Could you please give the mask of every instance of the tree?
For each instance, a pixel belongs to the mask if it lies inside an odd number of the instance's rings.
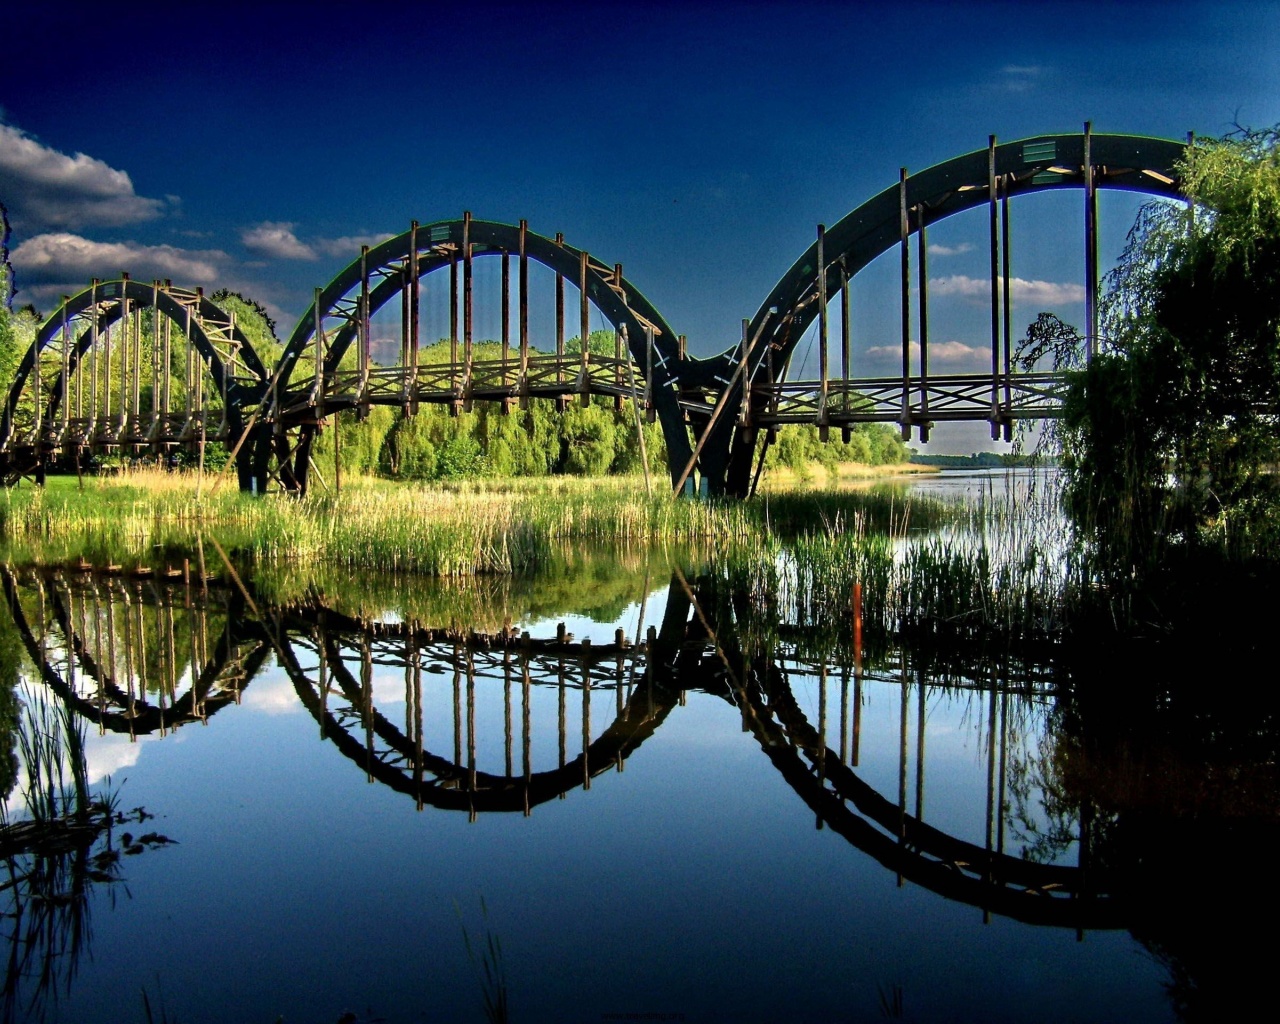
[[[1279,512],[1272,469],[1280,462],[1277,416],[1280,393],[1280,127],[1259,131],[1239,130],[1222,139],[1201,141],[1189,149],[1180,169],[1187,205],[1158,201],[1143,207],[1109,284],[1103,312],[1104,351],[1075,376],[1064,411],[1062,435],[1069,510],[1092,538],[1115,551],[1131,553],[1161,540],[1202,541],[1210,536],[1256,549]]]

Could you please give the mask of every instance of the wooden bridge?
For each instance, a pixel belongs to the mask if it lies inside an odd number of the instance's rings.
[[[293,329],[277,362],[269,370],[231,317],[201,293],[162,282],[98,281],[66,300],[42,326],[20,365],[0,418],[0,478],[9,483],[101,453],[164,459],[219,441],[231,451],[242,490],[306,492],[316,434],[335,415],[389,405],[411,416],[425,403],[462,411],[481,401],[509,410],[539,398],[566,406],[603,397],[662,427],[672,488],[742,496],[752,492],[764,450],[780,425],[816,424],[823,436],[865,422],[891,423],[926,440],[935,422],[987,422],[994,436],[1009,439],[1015,421],[1055,417],[1062,404],[1063,374],[1016,366],[1011,309],[1010,200],[1050,189],[1082,191],[1086,358],[1099,350],[1097,192],[1114,188],[1176,198],[1184,142],[1091,132],[1042,136],[974,151],[900,180],[818,235],[749,319],[743,319],[739,343],[716,356],[699,360],[621,269],[555,237],[471,218],[419,225],[362,252],[322,289]],[[988,210],[990,287],[990,370],[938,375],[930,365],[927,230],[957,212],[984,207]],[[850,283],[874,258],[899,249],[901,374],[869,377],[855,365]],[[448,307],[447,358],[427,357],[422,338],[423,301],[428,292]],[[817,379],[789,377],[798,345],[816,322]],[[495,357],[477,358],[477,325],[483,313],[500,324]],[[588,342],[595,322],[613,333],[612,352],[591,352]],[[500,285],[477,287],[476,261],[497,261]],[[576,298],[578,351],[566,340],[566,322]],[[546,281],[531,284],[531,265]]]

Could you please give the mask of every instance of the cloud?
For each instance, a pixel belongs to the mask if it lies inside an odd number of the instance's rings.
[[[276,259],[313,261],[319,258],[315,249],[299,240],[294,233],[294,224],[290,222],[271,222],[267,221],[243,230],[241,234],[241,241],[245,248],[256,254]]]
[[[1040,65],[1028,65],[1008,64],[1000,69],[999,87],[1008,92],[1027,92],[1034,88],[1038,82],[1044,75],[1047,69]]]
[[[932,243],[928,245],[928,254],[939,257],[948,257],[967,253],[973,250],[974,246],[968,242],[962,242],[955,246],[948,246]]]
[[[273,715],[295,714],[304,711],[296,690],[287,678],[268,678],[258,680],[250,687],[246,688],[242,696],[242,704],[258,712]]]
[[[1085,301],[1084,285],[1015,278],[1011,280],[1013,298],[1018,301],[1041,306],[1052,306]],[[929,280],[930,293],[939,296],[957,296],[988,301],[991,294],[990,280],[983,278],[976,278],[965,275],[953,275]]]
[[[82,229],[89,226],[118,227],[157,219],[176,203],[176,197],[157,199],[137,195],[128,173],[111,167],[103,161],[78,152],[70,156],[42,144],[19,128],[0,122],[0,198],[6,203],[14,226],[25,233],[52,228]]]
[[[315,261],[323,256],[342,258],[350,262],[359,257],[362,246],[367,245],[371,247],[389,238],[392,234],[359,234],[330,238],[315,238],[304,241],[296,235],[296,223],[267,221],[241,231],[241,240],[245,248],[258,255],[274,259]]]
[[[83,290],[93,278],[114,279],[124,270],[137,280],[170,279],[184,286],[218,286],[228,283],[221,278],[230,258],[220,250],[194,250],[165,245],[146,245],[132,242],[110,243],[95,241],[70,232],[40,234],[23,242],[12,251],[10,258],[23,291],[38,303],[56,302],[62,294],[71,294]]]
[[[931,366],[939,363],[952,364],[971,363],[983,357],[989,358],[989,349],[972,346],[956,340],[941,341],[931,341],[929,345],[929,354]],[[901,346],[886,345],[868,348],[866,354],[874,359],[901,359]],[[920,345],[914,341],[909,344],[913,363],[917,366],[920,356]]]
[[[361,247],[367,245],[372,247],[392,237],[392,233],[383,234],[360,234],[327,239],[314,239],[311,244],[314,250],[326,256],[345,258],[349,261],[359,258]]]

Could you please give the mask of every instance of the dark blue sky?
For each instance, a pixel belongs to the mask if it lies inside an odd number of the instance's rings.
[[[518,221],[617,262],[701,355],[724,348],[824,221],[829,224],[895,180],[901,165],[914,170],[984,146],[990,132],[1005,140],[1094,123],[1095,130],[1180,137],[1280,122],[1280,5],[1147,3],[901,4],[384,5],[211,5],[192,13],[177,5],[5,12],[0,39],[0,196],[14,215],[14,261],[27,299],[48,310],[60,294],[130,265],[136,275],[235,287],[264,301],[288,328],[312,291],[358,253],[360,240],[470,211],[482,219]],[[1068,283],[1081,280],[1079,197],[1040,201],[1015,220],[1014,275],[1046,285],[1037,295],[1077,322],[1081,313]],[[937,276],[983,275],[982,225],[959,218],[930,239],[955,253],[930,265]],[[896,293],[878,286],[873,265],[862,288],[862,348],[871,348],[896,314]],[[984,322],[960,295],[934,304],[942,338],[981,345]],[[1104,254],[1117,252],[1136,206],[1131,198],[1105,197]],[[1038,311],[1018,308],[1019,328]]]

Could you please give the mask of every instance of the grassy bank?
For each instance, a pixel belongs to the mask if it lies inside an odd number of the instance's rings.
[[[908,500],[902,491],[890,488],[853,492],[778,492],[750,502],[705,502],[671,499],[665,492],[648,498],[639,479],[617,478],[476,481],[447,485],[417,485],[360,479],[345,486],[341,495],[313,494],[302,500],[254,498],[224,487],[215,494],[192,475],[139,471],[117,477],[86,479],[82,491],[72,479],[55,479],[44,489],[22,487],[7,491],[0,503],[0,538],[10,559],[45,563],[83,558],[92,562],[153,564],[190,553],[198,536],[211,536],[244,560],[261,564],[320,563],[347,568],[444,576],[532,572],[553,561],[554,549],[565,544],[662,545],[756,548],[765,538],[928,529],[965,518],[963,507],[935,500]]]

